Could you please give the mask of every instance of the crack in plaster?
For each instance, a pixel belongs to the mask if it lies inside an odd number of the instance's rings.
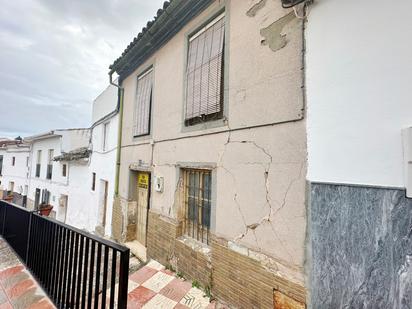
[[[228,137],[226,142],[224,146],[224,149],[219,159],[218,167],[224,169],[232,178],[235,188],[234,201],[242,218],[243,223],[245,227],[245,231],[239,235],[234,238],[234,242],[237,242],[241,240],[250,232],[252,232],[254,236],[256,245],[259,251],[262,252],[262,249],[259,243],[258,239],[256,235],[256,229],[260,226],[265,223],[269,223],[272,232],[286,252],[291,259],[292,257],[287,247],[280,237],[274,229],[271,223],[271,217],[273,208],[272,203],[270,198],[269,179],[269,174],[271,166],[273,162],[273,158],[269,152],[263,147],[259,145],[254,141],[249,141],[245,140],[241,141],[231,141],[231,131],[229,131]],[[241,206],[237,198],[238,197],[237,190],[236,179],[232,172],[231,172],[221,164],[226,151],[227,151],[227,146],[231,143],[251,144],[255,147],[264,153],[268,157],[269,161],[268,163],[254,162],[246,162],[246,164],[250,164],[259,165],[264,168],[264,174],[265,194],[266,204],[269,209],[268,215],[265,216],[258,222],[247,225],[245,215],[243,214]],[[291,185],[297,180],[293,179],[288,187],[288,189],[285,194],[284,201],[286,204],[286,199],[290,189]],[[304,164],[303,162],[302,165],[301,170],[299,174],[300,179]]]

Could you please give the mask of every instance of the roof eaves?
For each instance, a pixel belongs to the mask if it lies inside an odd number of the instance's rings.
[[[122,54],[110,67],[111,71],[116,71],[119,75],[121,81],[131,73],[157,50],[167,42],[191,20],[213,2],[213,0],[171,0],[168,6],[159,13],[152,22],[148,22],[147,26],[143,28],[142,32],[133,40]]]

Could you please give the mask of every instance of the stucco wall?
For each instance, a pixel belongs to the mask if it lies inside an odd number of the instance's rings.
[[[28,176],[29,168],[27,165],[27,159],[30,155],[30,146],[20,147],[22,148],[17,148],[14,146],[8,146],[7,149],[1,152],[0,155],[3,155],[3,164],[1,182],[0,188],[4,190],[8,190],[10,182],[14,182],[14,192],[24,195],[28,193],[24,191],[28,183]],[[15,157],[15,164],[16,165],[12,166],[12,158]]]
[[[67,187],[68,183],[68,176],[64,177],[62,175],[62,163],[53,161],[53,166],[52,179],[46,179],[48,156],[49,149],[54,149],[54,156],[57,156],[61,154],[61,136],[55,136],[49,138],[33,141],[32,145],[31,156],[32,156],[31,160],[29,186],[29,191],[28,198],[33,201],[35,200],[36,187],[41,190],[46,189],[51,192],[50,197],[50,203],[53,207],[53,209],[56,213],[56,217],[59,217],[59,199],[61,194],[67,195],[68,191]],[[41,164],[40,177],[36,177],[37,151],[42,150],[41,159]]]
[[[308,139],[309,169],[308,178],[314,181],[349,183],[404,187],[401,129],[412,124],[412,108],[410,92],[410,82],[412,78],[412,61],[410,61],[410,40],[406,39],[412,36],[412,2],[405,0],[393,2],[368,0],[362,1],[318,0],[310,7],[306,33],[307,51]]]
[[[114,183],[116,167],[116,153],[117,149],[118,127],[119,116],[117,115],[108,120],[108,137],[106,151],[103,151],[102,147],[103,141],[103,123],[92,129],[92,147],[93,151],[90,160],[90,164],[88,170],[88,177],[91,178],[91,173],[96,172],[96,191],[91,193],[91,198],[90,202],[92,206],[98,210],[100,206],[100,190],[102,189],[100,186],[100,180],[104,180],[108,182],[108,192],[107,203],[106,218],[105,235],[111,235],[111,230],[112,207],[114,192]],[[117,91],[112,93],[112,101],[116,102],[117,98]],[[95,219],[97,225],[97,216]]]
[[[122,155],[120,183],[120,196],[125,200],[129,199],[130,164],[151,170],[153,176],[164,177],[164,193],[152,192],[151,210],[176,219],[182,206],[177,197],[181,167],[196,166],[210,167],[213,171],[212,233],[234,243],[233,249],[244,247],[271,257],[277,273],[295,282],[303,283],[304,244],[306,222],[305,201],[306,141],[302,88],[302,23],[287,11],[281,8],[280,2],[268,1],[251,17],[248,13],[256,1],[217,1],[192,21],[143,65],[122,82],[125,89]],[[222,8],[226,3],[225,119],[213,123],[187,128],[183,126],[185,62],[187,51],[187,35],[204,23]],[[137,76],[151,65],[154,67],[154,80],[151,136],[132,138],[133,114]],[[168,138],[181,138],[167,142]]]

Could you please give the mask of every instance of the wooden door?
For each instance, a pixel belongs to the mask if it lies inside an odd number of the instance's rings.
[[[142,245],[146,246],[146,238],[148,215],[149,202],[150,190],[150,174],[145,172],[139,172],[137,175],[137,209],[136,232],[136,238]]]

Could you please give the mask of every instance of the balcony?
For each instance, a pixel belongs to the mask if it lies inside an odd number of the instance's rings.
[[[129,249],[118,244],[98,237],[27,210],[4,201],[0,201],[0,234],[23,262],[57,308],[118,308],[125,309],[127,305],[127,298],[129,259]]]

